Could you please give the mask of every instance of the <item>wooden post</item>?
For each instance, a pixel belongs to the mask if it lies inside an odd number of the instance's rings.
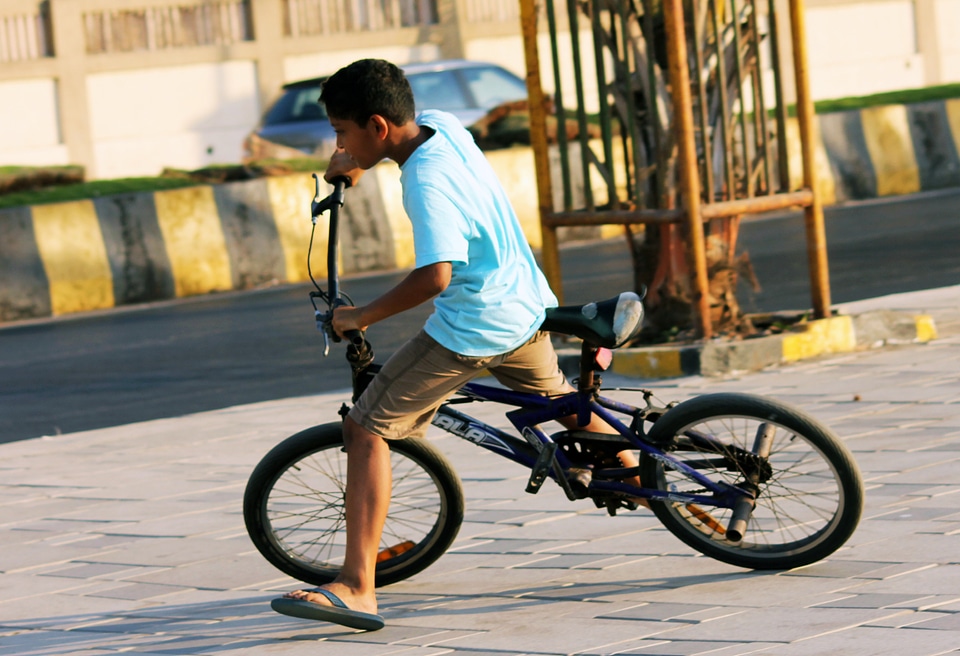
[[[810,87],[806,45],[807,41],[803,0],[790,0],[791,33],[797,98],[796,106],[800,132],[803,175],[803,186],[812,192],[812,202],[805,209],[805,221],[808,261],[813,309],[816,318],[824,318],[830,315],[831,305],[823,209],[816,178],[814,159],[814,113]]]
[[[678,145],[678,168],[687,226],[688,246],[688,260],[694,276],[693,302],[696,315],[696,325],[701,336],[706,339],[712,337],[712,324],[709,311],[708,283],[703,224],[701,213],[701,196],[695,142],[687,51],[686,47],[682,0],[665,0],[663,4],[667,41],[667,49],[674,120],[674,128]]]
[[[536,173],[541,235],[541,251],[543,270],[551,287],[561,304],[563,304],[563,292],[558,249],[557,228],[545,221],[553,211],[553,199],[546,125],[547,109],[547,99],[543,92],[540,74],[540,64],[537,40],[538,32],[536,4],[535,0],[520,0],[520,17],[524,48],[529,106],[530,135]]]

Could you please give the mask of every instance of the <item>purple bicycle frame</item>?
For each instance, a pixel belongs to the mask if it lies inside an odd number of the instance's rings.
[[[576,391],[556,397],[548,397],[469,382],[455,396],[440,407],[432,422],[437,427],[507,458],[529,469],[533,469],[541,451],[554,441],[538,424],[571,415],[585,416],[596,415],[613,428],[637,450],[661,462],[663,466],[679,472],[701,484],[711,495],[684,493],[637,487],[612,480],[633,473],[624,468],[593,471],[592,490],[624,493],[648,499],[731,508],[744,496],[751,496],[749,492],[725,482],[715,482],[688,465],[642,439],[613,413],[637,417],[640,411],[637,407],[588,392]],[[487,401],[518,408],[505,414],[526,441],[458,411],[452,406]],[[559,448],[555,454],[556,467],[552,467],[549,476],[555,480],[573,465]]]

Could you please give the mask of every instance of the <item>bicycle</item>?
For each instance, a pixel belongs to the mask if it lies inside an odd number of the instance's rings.
[[[614,516],[620,509],[635,510],[643,498],[668,531],[695,550],[728,564],[758,570],[790,569],[817,562],[840,548],[857,528],[865,497],[860,474],[851,453],[827,428],[801,410],[774,399],[743,393],[706,394],[678,403],[654,405],[652,391],[643,390],[644,407],[624,404],[601,393],[601,373],[609,363],[612,351],[638,333],[643,317],[642,299],[631,291],[602,302],[549,309],[542,329],[579,338],[582,344],[576,391],[549,398],[470,381],[440,407],[432,423],[436,427],[530,469],[526,492],[536,494],[548,478],[560,486],[570,501],[588,499]],[[277,444],[256,466],[246,486],[243,510],[247,531],[259,552],[278,569],[296,579],[319,586],[335,579],[345,550],[343,506],[346,456],[342,448],[341,421],[310,427]],[[425,439],[411,438],[389,441],[394,476],[390,508],[377,561],[376,586],[388,585],[419,573],[442,556],[455,539],[465,514],[461,481],[445,457]],[[318,215],[329,211],[328,288],[325,292],[308,272],[315,287],[310,297],[327,356],[331,342],[341,341],[331,328],[332,310],[348,302],[340,290],[337,263],[339,210],[343,206],[347,180],[335,180],[333,193],[320,200],[320,181],[315,173],[316,194],[310,206],[313,225],[308,252],[308,267]],[[351,365],[354,402],[378,370],[369,341],[358,331],[347,335],[346,356]],[[517,436],[472,418],[457,408],[477,401],[502,404]],[[617,434],[564,430],[548,435],[540,424],[575,413],[583,426],[592,414],[601,417]],[[626,449],[639,452],[639,467],[623,467],[616,454]],[[624,482],[639,475],[643,487]]]

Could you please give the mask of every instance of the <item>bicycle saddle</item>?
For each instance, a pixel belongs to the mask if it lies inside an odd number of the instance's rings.
[[[605,348],[618,348],[637,335],[642,327],[644,313],[641,296],[633,292],[624,292],[615,297],[607,300],[575,306],[564,306],[547,309],[545,319],[541,327],[542,330],[572,335],[597,346]]]

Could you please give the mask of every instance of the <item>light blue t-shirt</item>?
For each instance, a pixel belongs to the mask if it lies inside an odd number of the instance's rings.
[[[447,289],[434,299],[435,310],[425,324],[426,333],[451,351],[470,356],[489,356],[509,351],[521,345],[537,331],[545,316],[545,308],[557,306],[557,300],[537,264],[506,194],[488,161],[456,117],[442,111],[423,111],[416,123],[434,129],[434,135],[419,146],[400,169],[404,208],[412,223],[417,268],[444,261],[452,263],[452,279]]]

